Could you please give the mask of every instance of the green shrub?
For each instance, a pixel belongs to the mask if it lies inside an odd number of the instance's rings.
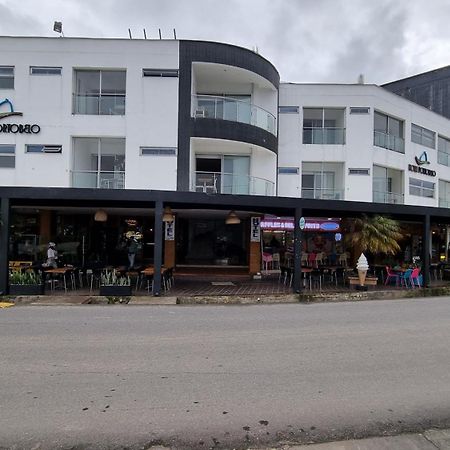
[[[129,286],[131,285],[131,281],[129,276],[118,276],[116,272],[114,271],[105,271],[107,272],[101,274],[101,285],[106,286]]]
[[[23,272],[13,271],[15,272],[10,272],[9,277],[9,283],[16,285],[31,285],[42,284],[43,280],[41,275],[37,273],[31,272]]]

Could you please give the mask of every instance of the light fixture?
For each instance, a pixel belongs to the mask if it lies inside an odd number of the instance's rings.
[[[162,220],[164,222],[170,222],[174,220],[174,217],[170,206],[166,206],[164,209]]]
[[[96,211],[94,217],[94,221],[99,222],[106,222],[108,217],[106,211],[100,209]]]
[[[62,22],[60,21],[54,21],[53,30],[53,31],[58,33],[64,36],[62,28]]]
[[[239,224],[241,221],[237,215],[234,211],[230,211],[227,216],[225,222],[228,226],[229,225]]]

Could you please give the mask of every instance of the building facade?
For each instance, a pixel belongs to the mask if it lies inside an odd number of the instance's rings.
[[[8,260],[28,255],[38,260],[46,243],[56,236],[76,258],[101,260],[107,247],[119,251],[122,240],[131,234],[139,235],[143,243],[141,262],[152,260],[156,268],[162,264],[203,266],[220,265],[245,268],[252,274],[261,268],[260,244],[251,238],[252,218],[267,214],[295,217],[296,224],[302,215],[321,217],[358,215],[365,212],[395,214],[402,218],[419,221],[424,227],[423,246],[429,248],[431,218],[444,222],[450,217],[450,120],[375,85],[280,84],[278,71],[271,63],[253,51],[226,44],[198,41],[1,37],[0,42],[0,192],[3,224],[0,237],[0,291],[7,291]],[[162,236],[163,207],[170,207],[176,216],[174,236]],[[98,227],[93,218],[98,209],[106,211],[110,218],[108,226]],[[231,230],[224,220],[231,209],[237,211],[241,221]],[[300,234],[295,227],[295,268],[300,268]],[[299,278],[295,280],[294,289],[300,289]]]

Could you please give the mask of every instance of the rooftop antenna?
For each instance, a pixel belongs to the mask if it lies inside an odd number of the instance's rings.
[[[173,28],[174,39],[176,40],[177,39],[176,32],[175,28]]]
[[[62,22],[60,21],[54,21],[53,30],[54,31],[60,34],[60,37],[64,37],[64,34],[62,28]]]
[[[158,31],[159,29],[159,39],[161,40],[162,39],[161,34],[161,30],[159,27]]]
[[[144,27],[143,32],[145,41],[147,38],[146,31]]]
[[[358,84],[363,84],[365,83],[364,78],[364,74],[360,74],[358,77]]]
[[[132,36],[130,28],[128,28],[129,38],[132,39]]]

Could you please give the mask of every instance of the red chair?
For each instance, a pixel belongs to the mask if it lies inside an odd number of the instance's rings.
[[[415,286],[420,287],[421,287],[420,270],[420,268],[414,268],[412,272],[410,278],[413,289]]]
[[[310,253],[308,256],[308,265],[312,267],[315,265],[316,265],[316,253]]]
[[[387,275],[385,283],[386,286],[392,278],[393,279],[396,281],[396,285],[400,284],[399,283],[400,277],[398,273],[392,271],[390,267],[388,266],[386,266],[386,271]]]

